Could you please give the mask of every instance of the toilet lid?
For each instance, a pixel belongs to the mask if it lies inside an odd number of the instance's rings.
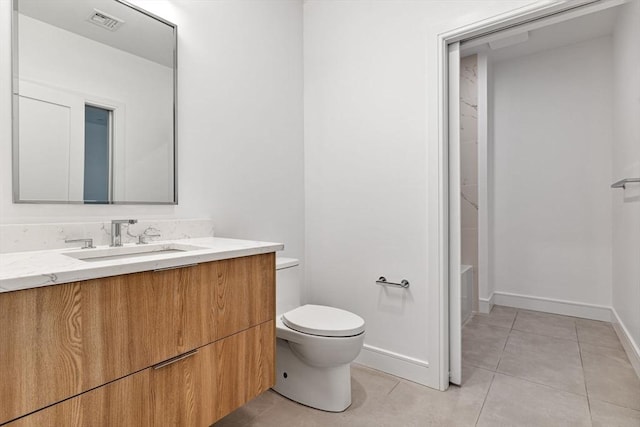
[[[299,332],[314,335],[332,337],[348,337],[358,335],[364,331],[365,322],[361,317],[348,311],[332,307],[316,305],[304,305],[285,313],[282,317],[283,323],[288,327]]]

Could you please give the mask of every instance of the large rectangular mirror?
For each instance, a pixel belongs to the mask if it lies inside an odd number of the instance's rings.
[[[176,173],[176,26],[122,0],[13,0],[13,190],[15,203],[152,204],[177,204]]]

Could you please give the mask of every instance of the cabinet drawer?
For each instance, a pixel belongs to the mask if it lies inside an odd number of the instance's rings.
[[[219,262],[203,264],[198,266],[204,280],[211,280],[215,287],[214,326],[215,340],[225,337],[253,326],[275,318],[275,253],[264,255],[230,259]]]
[[[7,424],[6,427],[81,427],[85,426],[100,427],[126,426],[139,427],[164,426],[209,426],[249,400],[271,387],[275,382],[275,321],[269,321],[195,350],[190,354],[178,356],[174,362],[170,360],[46,408]]]
[[[3,427],[83,427],[87,426],[98,427],[102,426],[141,427],[152,427],[151,422],[152,416],[149,392],[150,381],[150,373],[147,369],[54,405],[46,408],[7,424]]]
[[[208,426],[268,389],[275,383],[275,332],[274,321],[269,321],[198,349],[197,353],[171,364],[152,370],[150,375],[151,395],[154,418],[153,425],[186,426]]]

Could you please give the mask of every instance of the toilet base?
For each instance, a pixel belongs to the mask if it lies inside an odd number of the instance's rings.
[[[303,362],[293,353],[287,341],[278,338],[276,344],[276,385],[272,388],[276,392],[292,400],[311,407],[331,412],[342,412],[351,405],[351,388],[350,363],[333,367],[321,368],[308,365]]]

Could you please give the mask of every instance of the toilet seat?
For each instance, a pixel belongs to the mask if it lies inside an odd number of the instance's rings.
[[[328,337],[349,337],[358,335],[364,332],[365,322],[361,317],[351,312],[332,307],[308,304],[296,308],[282,315],[282,321],[284,325],[296,331],[307,334],[312,335]]]

